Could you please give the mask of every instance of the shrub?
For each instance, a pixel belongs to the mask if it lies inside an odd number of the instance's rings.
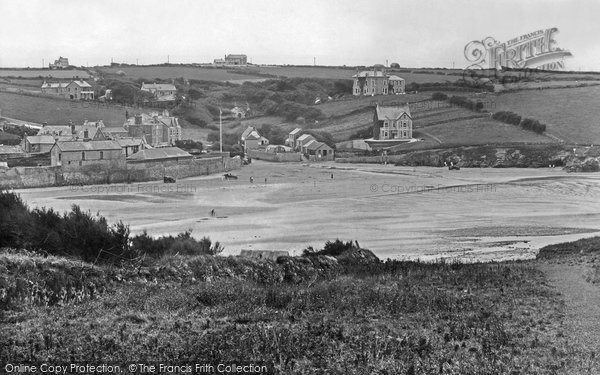
[[[441,92],[436,92],[432,94],[431,99],[434,100],[439,101],[443,101],[447,99],[448,97],[447,95]]]

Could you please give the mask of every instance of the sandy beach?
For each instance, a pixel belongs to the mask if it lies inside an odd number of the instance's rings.
[[[60,211],[68,210],[72,203],[103,215],[111,222],[122,221],[129,224],[133,234],[145,230],[152,235],[174,234],[190,229],[195,237],[208,236],[224,245],[228,254],[234,254],[243,249],[270,250],[286,250],[298,255],[306,246],[320,247],[329,239],[357,240],[362,247],[369,248],[382,258],[433,260],[443,258],[471,261],[533,258],[540,246],[598,235],[600,231],[600,176],[593,174],[572,174],[559,169],[463,169],[459,171],[428,167],[397,167],[392,165],[271,163],[256,161],[234,173],[240,179],[224,181],[221,175],[197,177],[178,181],[174,184],[150,183],[61,187],[17,190],[30,207],[51,207]]]

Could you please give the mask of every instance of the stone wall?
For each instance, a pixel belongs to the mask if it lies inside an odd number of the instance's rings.
[[[254,150],[249,150],[247,153],[247,157],[251,159],[271,161],[278,162],[297,162],[302,161],[302,153],[274,153],[262,151]]]
[[[171,176],[177,179],[189,177],[219,173],[241,168],[241,160],[238,156],[233,158],[225,157],[215,157],[213,158],[192,159],[176,162],[169,162],[151,161],[136,163],[127,163],[123,168],[105,168],[100,165],[93,165],[83,166],[78,169],[64,169],[59,166],[0,168],[0,188],[29,188],[68,185],[82,185],[103,184],[160,180],[166,175]]]

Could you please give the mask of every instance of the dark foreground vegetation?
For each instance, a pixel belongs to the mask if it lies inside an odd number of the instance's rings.
[[[186,252],[172,248],[192,239],[190,234],[156,240],[144,234],[128,240],[128,246],[148,257],[116,262],[110,259],[94,264],[86,261],[88,243],[81,243],[79,253],[49,255],[32,245],[29,250],[2,249],[0,257],[0,363],[83,362],[121,363],[125,369],[128,363],[265,363],[273,373],[325,374],[559,374],[581,360],[581,354],[572,347],[562,325],[563,309],[559,295],[546,283],[543,273],[531,262],[468,264],[382,261],[355,241],[335,241],[326,243],[323,249],[307,249],[301,257],[282,256],[274,260],[216,256],[205,248],[192,246]],[[24,208],[16,196],[4,193],[0,221],[6,242],[7,208],[12,215],[39,215]],[[117,227],[108,226],[102,217],[86,222],[108,244],[126,239]],[[75,225],[69,218],[74,212],[51,216],[57,225]],[[56,231],[63,248],[75,247],[65,229]],[[20,233],[23,248],[31,238]]]

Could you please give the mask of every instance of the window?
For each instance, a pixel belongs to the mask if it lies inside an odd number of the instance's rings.
[[[389,124],[388,121],[384,121],[384,128],[388,128]]]
[[[100,151],[100,160],[103,160],[103,151]]]
[[[60,153],[58,153],[58,161],[61,161],[62,157],[62,154]]]
[[[405,137],[407,136],[407,132],[405,130],[403,133],[404,138]]]
[[[85,155],[85,151],[82,151],[81,156],[81,160],[86,160]]]

